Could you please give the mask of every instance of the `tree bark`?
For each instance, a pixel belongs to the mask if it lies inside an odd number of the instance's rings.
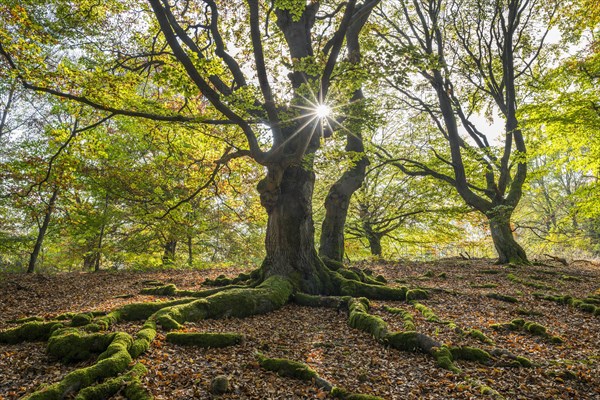
[[[510,224],[510,213],[497,213],[490,217],[488,215],[491,234],[495,248],[498,254],[498,264],[504,264],[511,263],[520,265],[529,264],[525,251],[515,240],[513,234]]]
[[[329,290],[329,278],[324,266],[320,260],[315,249],[314,236],[314,227],[312,215],[312,199],[315,177],[314,173],[308,165],[294,165],[288,167],[283,171],[277,168],[270,169],[268,176],[258,184],[258,190],[261,196],[261,202],[268,214],[268,222],[265,242],[266,256],[262,266],[263,279],[273,275],[279,275],[291,278],[301,291],[313,294],[327,294]]]
[[[47,229],[49,225],[50,219],[54,208],[58,193],[58,188],[55,188],[50,199],[44,218],[42,225],[39,230],[35,245],[30,257],[27,273],[33,273],[35,269],[36,262],[40,252]]]
[[[163,264],[169,264],[174,262],[177,243],[177,240],[170,240],[165,243],[164,247],[164,251],[162,259]]]

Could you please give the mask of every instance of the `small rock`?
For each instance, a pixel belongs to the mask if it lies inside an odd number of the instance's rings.
[[[227,376],[223,375],[218,375],[211,381],[211,385],[210,390],[212,394],[219,395],[228,392],[229,388],[229,379]]]

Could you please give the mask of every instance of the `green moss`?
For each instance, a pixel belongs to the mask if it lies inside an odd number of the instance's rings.
[[[63,327],[62,323],[54,321],[48,322],[42,322],[32,321],[15,328],[8,329],[4,331],[0,332],[0,343],[14,344],[26,341],[46,341],[55,330]]]
[[[511,273],[510,272],[507,276],[508,279],[516,283],[519,283],[525,286],[532,287],[537,289],[548,290],[556,290],[556,289],[550,286],[529,281],[522,279]]]
[[[143,353],[148,350],[150,346],[156,335],[156,322],[152,319],[148,319],[145,323],[140,331],[137,332],[135,339],[129,350],[130,355],[134,358],[136,358]]]
[[[493,274],[493,275],[502,273],[502,271],[501,270],[497,270],[485,269],[486,270],[481,270],[480,273],[487,274]]]
[[[373,279],[376,279],[374,280],[383,284],[386,284],[387,282],[387,280],[383,275],[379,274]]]
[[[234,333],[192,333],[172,332],[167,334],[166,338],[167,342],[182,345],[195,346],[205,348],[221,348],[236,345],[242,342],[244,336]]]
[[[147,373],[146,367],[142,363],[137,363],[126,373],[117,377],[105,380],[103,383],[82,389],[75,398],[75,400],[103,400],[109,398],[118,392],[124,387],[129,388],[136,380],[139,384],[139,378]],[[128,400],[133,397],[127,396]]]
[[[470,329],[466,334],[471,337],[475,338],[484,343],[492,345],[495,343],[487,336],[481,331],[476,329]]]
[[[114,339],[105,352],[98,357],[98,361],[94,365],[76,370],[68,374],[59,382],[44,388],[24,398],[28,400],[57,400],[67,398],[81,389],[87,387],[100,380],[116,376],[127,369],[132,361],[131,357],[127,350],[132,341],[131,337],[125,333],[120,332],[115,334]]]
[[[445,272],[441,272],[443,273],[438,274],[438,278],[445,279],[447,278],[447,274]]]
[[[293,286],[288,279],[278,276],[272,276],[255,288],[233,289],[219,292],[204,299],[200,299],[166,308],[160,309],[155,316],[157,323],[167,330],[177,329],[186,321],[195,321],[207,318],[242,317],[269,312],[281,307],[286,304],[293,291]]]
[[[543,325],[533,322],[529,321],[524,324],[524,329],[534,335],[545,337],[547,336],[547,329]]]
[[[83,326],[89,324],[92,320],[94,316],[90,313],[81,313],[74,315],[71,322],[71,326],[76,327]]]
[[[518,299],[512,296],[496,293],[489,293],[485,295],[487,296],[487,297],[501,301],[512,303],[517,303]]]
[[[435,314],[432,309],[420,303],[415,303],[412,305],[422,314],[424,318],[431,322],[441,322],[441,321]]]
[[[566,281],[581,281],[581,279],[577,277],[568,275],[562,275],[560,279]]]
[[[300,362],[279,358],[267,358],[260,354],[257,355],[260,366],[265,369],[276,373],[281,376],[293,378],[305,381],[309,381],[316,378],[317,376],[316,372],[306,365]]]
[[[459,347],[451,347],[450,351],[454,360],[458,360],[475,361],[481,363],[486,363],[490,361],[491,357],[489,353],[484,350],[477,348],[466,346]]]
[[[398,314],[402,316],[405,331],[415,331],[414,319],[412,314],[404,309],[385,306],[384,307],[385,310],[394,314]]]
[[[105,334],[85,334],[81,331],[75,328],[67,328],[58,330],[48,339],[47,350],[48,355],[67,363],[76,361],[85,360],[91,357],[93,354],[105,351],[114,338],[115,333]]]
[[[321,259],[324,264],[331,270],[336,271],[344,268],[344,264],[340,262],[329,258],[328,257],[320,256]]]
[[[384,400],[381,398],[376,396],[354,393],[352,393],[337,387],[331,389],[330,395],[335,398],[345,400]]]
[[[167,296],[174,295],[177,290],[176,286],[173,284],[167,284],[167,285],[155,287],[145,288],[140,291],[140,294],[151,295],[163,295]]]
[[[517,310],[517,314],[521,315],[530,316],[541,316],[544,314],[542,313],[534,310],[530,310],[522,308],[518,308]]]
[[[322,296],[310,295],[305,293],[299,292],[294,293],[294,302],[299,305],[311,307],[320,307],[342,309],[347,309],[349,301],[351,297],[347,296],[343,297],[331,296]]]
[[[533,364],[528,358],[520,356],[518,356],[514,359],[522,366],[528,368],[533,366]]]
[[[406,296],[406,301],[416,300],[427,299],[429,298],[428,292],[426,290],[420,289],[411,289],[407,291]]]
[[[44,321],[44,318],[37,316],[30,316],[32,317],[28,317],[10,320],[6,321],[8,323],[22,324],[28,322],[39,322]]]
[[[581,303],[577,308],[583,311],[590,313],[595,313],[597,308],[595,305],[586,303]]]
[[[433,354],[439,367],[449,370],[455,373],[459,373],[462,371],[453,364],[453,358],[452,354],[450,350],[447,346],[442,346],[433,351]]]
[[[386,286],[376,285],[346,279],[337,273],[334,273],[333,279],[339,288],[340,294],[344,296],[361,297],[365,297],[370,299],[383,300],[405,300],[407,291],[406,287],[394,288]]]
[[[390,334],[385,337],[385,342],[392,347],[401,351],[414,352],[423,350],[420,339],[420,335],[414,331],[407,331],[403,332],[397,332]]]
[[[139,379],[134,379],[124,390],[125,397],[129,400],[153,400],[154,398],[150,392],[143,386]]]
[[[343,268],[339,269],[338,268],[337,273],[338,273],[344,277],[344,278],[352,280],[361,281],[361,280],[360,276],[356,273],[350,270]]]
[[[383,340],[388,331],[387,324],[380,317],[372,315],[368,313],[369,305],[368,300],[364,298],[350,300],[349,307],[350,314],[348,322],[350,326],[368,333],[374,336],[378,340]]]

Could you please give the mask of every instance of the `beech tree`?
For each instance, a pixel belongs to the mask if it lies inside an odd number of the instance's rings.
[[[275,3],[270,7],[257,1],[250,1],[242,8],[211,1],[181,4],[150,0],[148,4],[131,2],[125,11],[118,2],[98,7],[83,5],[74,11],[60,1],[54,4],[57,19],[48,18],[34,4],[26,8],[17,6],[8,14],[15,20],[26,21],[16,28],[8,23],[4,27],[13,35],[3,39],[0,51],[15,77],[27,88],[91,106],[103,116],[140,118],[214,126],[211,134],[221,137],[231,147],[216,164],[224,164],[238,157],[248,157],[264,167],[267,175],[257,185],[262,205],[268,214],[265,245],[266,257],[258,273],[258,282],[276,274],[291,279],[296,287],[309,293],[329,293],[335,291],[330,274],[315,250],[312,205],[314,178],[312,161],[323,137],[338,130],[348,134],[348,150],[361,153],[360,128],[345,128],[343,120],[353,116],[329,115],[331,109],[352,113],[352,102],[361,101],[360,80],[352,72],[360,61],[358,36],[378,0],[332,4],[297,2]],[[339,183],[334,189],[343,192],[346,204],[353,191],[359,186],[366,162],[364,158],[342,179],[353,183]],[[32,66],[42,67],[50,42],[66,48],[80,42],[79,55],[63,53],[52,59],[53,67],[41,74]],[[134,28],[126,35],[115,34],[136,13],[144,14],[148,30]],[[37,42],[25,44],[19,39],[32,34],[23,29],[27,23],[45,26],[38,31]],[[342,238],[346,207],[335,206],[343,211],[332,236]],[[283,54],[281,61],[274,62],[269,57],[275,49]],[[281,66],[289,70],[287,83],[281,79]],[[245,24],[231,24],[224,16],[237,19]]]
[[[524,249],[514,240],[511,225],[511,217],[521,198],[527,173],[527,152],[522,125],[519,121],[519,108],[526,94],[522,82],[541,64],[542,49],[556,9],[556,4],[537,1],[508,0],[495,2],[423,0],[388,5],[378,16],[386,20],[388,32],[381,32],[380,36],[386,43],[392,69],[386,82],[400,95],[398,101],[428,116],[445,141],[444,147],[433,148],[432,154],[438,165],[432,167],[413,157],[396,158],[394,164],[410,175],[434,177],[452,186],[469,206],[486,215],[500,263],[528,264]],[[492,118],[497,109],[504,123],[504,131],[497,136],[503,147],[496,147],[489,131],[480,125],[475,117],[486,113]],[[388,151],[387,157],[395,159]],[[414,78],[414,84],[406,84]]]

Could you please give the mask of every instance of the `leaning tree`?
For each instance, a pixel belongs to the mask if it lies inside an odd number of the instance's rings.
[[[386,80],[392,91],[399,94],[398,103],[429,116],[431,123],[444,140],[442,145],[429,145],[435,166],[412,155],[402,156],[386,155],[391,162],[408,174],[418,176],[431,176],[452,186],[468,205],[488,218],[492,238],[501,263],[528,264],[526,253],[513,237],[511,217],[521,198],[527,174],[526,146],[519,109],[528,96],[526,81],[546,66],[545,39],[552,26],[557,4],[550,2],[515,0],[486,2],[465,1],[422,0],[410,2],[391,3],[379,16],[387,21],[388,31],[380,31],[380,36],[387,44],[386,49],[392,70]],[[491,132],[497,128],[485,126],[483,116],[491,120],[497,112],[504,124],[502,132]]]
[[[110,312],[60,315],[49,321],[22,321],[24,325],[0,333],[0,342],[14,343],[24,340],[48,340],[48,352],[54,356],[69,361],[86,358],[95,353],[101,353],[96,364],[70,372],[61,381],[32,394],[31,399],[60,399],[79,391],[79,398],[102,398],[128,382],[128,398],[146,398],[148,394],[139,388],[139,377],[145,367],[131,362],[151,345],[159,326],[169,331],[188,321],[229,316],[242,317],[277,309],[292,299],[304,305],[348,308],[350,325],[371,333],[378,342],[406,351],[422,351],[435,357],[440,366],[458,372],[452,360],[461,359],[488,362],[495,357],[509,357],[510,364],[525,365],[529,362],[502,351],[494,355],[477,348],[447,346],[407,325],[406,331],[392,332],[381,318],[368,313],[368,301],[360,298],[411,300],[427,297],[425,290],[386,286],[379,279],[360,269],[346,269],[331,260],[325,265],[315,250],[312,203],[314,181],[313,160],[323,136],[337,130],[353,135],[360,127],[343,127],[354,115],[330,116],[329,109],[339,107],[353,113],[359,108],[345,105],[362,99],[356,73],[359,62],[357,40],[378,0],[327,2],[302,0],[263,2],[252,0],[236,4],[211,0],[172,2],[161,0],[92,3],[57,0],[46,3],[7,1],[1,9],[0,53],[12,76],[26,88],[54,95],[96,109],[99,120],[143,118],[172,123],[196,124],[203,134],[221,138],[228,146],[216,166],[247,156],[263,167],[267,175],[257,184],[260,200],[268,215],[265,245],[266,256],[259,269],[232,279],[220,278],[211,283],[222,286],[197,292],[180,290],[171,285],[150,289],[146,293],[184,297],[167,302],[131,304]],[[262,367],[287,375],[313,381],[342,398],[359,398],[336,388],[299,363],[259,357]],[[124,332],[106,331],[121,320],[143,320],[145,325],[133,337]],[[340,185],[347,196],[362,173],[360,169],[342,177],[355,182]],[[236,342],[236,337],[211,338],[211,347]],[[362,143],[350,140],[348,149],[360,153]],[[365,162],[361,157],[357,168],[364,170]]]

